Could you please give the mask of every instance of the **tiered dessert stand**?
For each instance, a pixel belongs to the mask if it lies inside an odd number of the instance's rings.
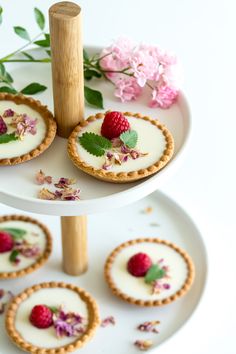
[[[182,159],[189,136],[191,122],[189,109],[185,96],[181,93],[178,102],[167,111],[149,109],[141,102],[129,103],[124,107],[113,98],[109,83],[95,82],[94,87],[98,87],[104,92],[106,109],[125,110],[141,112],[157,118],[169,128],[173,135],[175,142],[175,152],[172,161],[156,175],[140,182],[124,184],[115,184],[99,181],[85,174],[77,169],[68,158],[66,150],[67,138],[74,127],[91,113],[95,113],[93,108],[88,108],[84,111],[83,51],[81,29],[81,10],[78,5],[68,2],[61,2],[52,6],[49,11],[51,43],[54,112],[58,127],[58,136],[50,148],[39,157],[25,164],[1,168],[0,179],[0,202],[13,207],[34,213],[61,216],[61,224],[63,259],[63,268],[66,274],[77,276],[85,272],[88,267],[87,238],[87,221],[86,214],[110,211],[113,223],[116,215],[109,210],[130,204],[152,193],[175,171]],[[37,199],[38,186],[34,184],[34,175],[40,169],[55,177],[65,177],[76,178],[81,189],[81,201],[49,201]],[[174,231],[174,224],[190,225],[188,231],[193,233],[188,242],[194,238],[198,239],[195,246],[202,252],[202,262],[205,262],[203,245],[198,232],[185,213],[179,210],[179,220],[174,217],[168,219]],[[159,208],[161,203],[168,205],[167,209],[175,211],[179,208],[161,193],[151,197]],[[204,283],[204,276],[200,282],[201,290],[194,301],[194,305],[184,321],[188,318],[195,307],[201,295]],[[122,353],[128,351],[128,346],[123,351],[122,343],[120,348],[113,348],[114,353]],[[119,312],[129,311],[129,307],[124,304],[124,308],[118,303]],[[138,311],[144,315],[144,310],[151,312],[146,309],[135,309],[131,308],[131,313]],[[51,99],[48,94],[44,101],[51,107]],[[45,76],[40,66],[36,75]],[[118,246],[119,240],[114,238],[113,247]],[[104,233],[107,234],[106,226],[99,222],[99,227],[104,227]],[[190,247],[190,243],[183,242],[182,246],[186,248]],[[107,348],[100,353],[110,352],[111,347]],[[105,238],[99,241],[101,245],[106,243]],[[129,219],[126,214],[124,222],[129,223]],[[110,226],[110,239],[113,233],[112,227]],[[135,235],[138,236],[160,236],[155,234],[153,235]],[[98,246],[98,242],[91,239],[90,241]],[[118,218],[122,211],[117,211]],[[117,219],[118,228],[121,220]],[[80,352],[87,353],[86,348]],[[91,51],[97,50],[90,47]],[[131,214],[130,220],[134,221]],[[91,225],[91,230],[96,228]],[[172,240],[170,234],[168,239]],[[184,241],[186,236],[182,236]],[[134,352],[130,348],[130,353]],[[92,294],[96,297],[96,293]]]

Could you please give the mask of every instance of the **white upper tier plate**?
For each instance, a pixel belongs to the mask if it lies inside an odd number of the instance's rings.
[[[123,111],[139,112],[159,120],[166,125],[173,135],[175,142],[175,150],[173,158],[167,166],[154,176],[138,182],[125,184],[116,184],[99,181],[76,168],[70,160],[67,154],[67,140],[57,137],[50,148],[39,157],[21,165],[5,167],[0,167],[0,202],[21,209],[37,213],[52,215],[78,215],[105,211],[115,207],[120,207],[144,197],[158,188],[175,170],[182,159],[190,133],[191,118],[189,108],[185,96],[181,93],[177,103],[167,110],[155,109],[147,107],[148,98],[144,95],[138,102],[122,103],[114,97],[114,89],[110,83],[103,80],[93,80],[88,82],[89,86],[99,90],[103,93],[105,110],[109,109]],[[56,178],[63,177],[77,178],[77,187],[81,189],[81,201],[56,201],[38,200],[37,193],[41,187],[34,183],[34,176],[39,169]],[[15,86],[20,89],[25,86],[31,81],[44,83],[48,88],[45,92],[35,97],[48,106],[53,111],[51,75],[51,69],[50,64],[15,64],[10,71],[15,80]],[[85,113],[86,117],[100,110],[86,106]]]

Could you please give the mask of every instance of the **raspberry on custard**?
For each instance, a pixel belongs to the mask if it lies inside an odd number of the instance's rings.
[[[130,274],[136,277],[141,277],[145,276],[147,272],[152,265],[152,261],[150,257],[147,254],[143,253],[140,252],[132,256],[129,260],[127,264],[127,268]]]
[[[121,112],[114,111],[106,113],[101,128],[101,132],[102,136],[103,136],[111,140],[111,139],[119,137],[122,133],[128,130],[130,130],[130,125],[127,119]]]
[[[9,233],[4,231],[0,231],[0,253],[8,252],[12,250],[14,246],[14,241],[12,237]]]
[[[50,327],[53,323],[53,314],[51,310],[47,306],[43,305],[35,305],[32,310],[29,318],[32,325],[40,329],[45,329]]]

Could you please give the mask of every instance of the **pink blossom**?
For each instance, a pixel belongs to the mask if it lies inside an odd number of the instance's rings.
[[[154,88],[154,89],[152,92],[152,99],[149,104],[151,108],[157,108],[157,107],[165,109],[169,108],[176,100],[178,95],[178,90],[173,87],[167,86],[168,85],[163,85],[158,88]]]
[[[134,53],[131,59],[130,60],[130,66],[135,78],[137,79],[137,82],[140,87],[144,87],[148,79],[149,80],[158,80],[160,75],[159,71],[159,67],[160,65],[158,61],[155,57],[151,56],[148,51],[141,50],[138,48]]]
[[[131,101],[132,100],[136,100],[140,95],[142,91],[135,78],[131,77],[126,77],[128,78],[123,77],[118,79],[115,84],[116,85],[115,92],[115,96],[119,98],[123,102]]]

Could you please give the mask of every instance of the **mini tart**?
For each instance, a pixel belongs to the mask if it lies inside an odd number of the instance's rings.
[[[73,285],[69,284],[53,282],[36,285],[27,289],[13,299],[6,313],[6,330],[12,341],[21,349],[30,353],[45,354],[66,353],[74,351],[82,346],[91,339],[96,329],[100,323],[98,307],[94,299],[84,290]],[[78,338],[73,337],[69,337],[69,343],[63,345],[59,342],[65,338],[59,339],[49,330],[54,328],[42,329],[38,329],[32,326],[28,320],[27,317],[33,306],[39,303],[37,298],[42,297],[42,302],[48,301],[46,305],[50,306],[59,304],[63,302],[67,306],[66,297],[68,295],[68,310],[71,310],[72,302],[78,303],[76,308],[80,314],[79,306],[83,306],[86,312],[88,321],[85,332]],[[31,336],[34,340],[30,339],[30,334],[29,332],[31,327],[33,328]],[[52,347],[52,340],[54,344],[54,340],[59,344]],[[34,345],[34,341],[41,343],[38,345]],[[44,338],[44,331],[46,331],[46,337]],[[47,344],[50,337],[50,345]],[[27,307],[29,304],[29,310]],[[72,310],[74,311],[75,306]]]
[[[27,233],[25,237],[39,243],[41,251],[40,255],[36,259],[30,258],[24,258],[23,256],[19,256],[21,261],[20,261],[19,265],[13,265],[9,262],[9,258],[11,251],[3,253],[0,253],[0,279],[8,279],[21,277],[26,275],[36,270],[43,265],[48,259],[52,251],[52,238],[50,233],[47,227],[38,221],[27,216],[13,215],[9,215],[5,216],[0,216],[0,229],[5,227],[18,228],[26,229]],[[35,237],[31,232],[39,234]]]
[[[38,101],[20,94],[21,95],[15,95],[7,93],[0,93],[0,115],[2,115],[4,110],[10,108],[17,113],[26,113],[33,119],[37,118],[39,122],[38,130],[35,136],[28,134],[23,141],[12,141],[6,144],[0,144],[0,166],[19,164],[30,160],[38,156],[46,150],[54,140],[56,134],[57,126],[52,113],[44,106]]]
[[[138,134],[138,141],[137,145],[140,143],[138,147],[142,153],[148,153],[146,157],[141,157],[136,160],[124,162],[121,167],[116,165],[111,170],[107,171],[101,168],[103,164],[102,161],[103,157],[97,157],[90,154],[78,143],[78,137],[82,135],[85,132],[89,131],[100,135],[101,125],[102,125],[105,114],[101,113],[91,116],[86,120],[82,122],[74,129],[69,138],[68,145],[68,150],[69,156],[74,164],[80,169],[98,179],[110,182],[119,183],[123,183],[135,181],[151,175],[157,172],[161,169],[168,163],[172,156],[174,151],[174,141],[172,136],[168,129],[158,121],[137,113],[126,112],[122,114],[128,119],[132,129],[136,130]],[[153,134],[153,139],[150,138],[150,134]],[[163,146],[159,147],[159,142]]]
[[[194,278],[194,266],[192,260],[186,252],[174,244],[164,240],[149,238],[143,238],[129,241],[122,244],[115,249],[110,255],[106,261],[104,270],[105,278],[113,294],[125,301],[135,305],[146,307],[153,306],[162,306],[170,303],[185,295],[192,285]],[[127,263],[132,256],[140,252],[146,253],[151,258],[153,263],[156,263],[158,259],[164,258],[165,262],[170,268],[170,279],[168,280],[172,287],[168,290],[165,290],[159,294],[151,294],[151,285],[144,282],[144,277],[135,277],[130,274],[127,269]]]

